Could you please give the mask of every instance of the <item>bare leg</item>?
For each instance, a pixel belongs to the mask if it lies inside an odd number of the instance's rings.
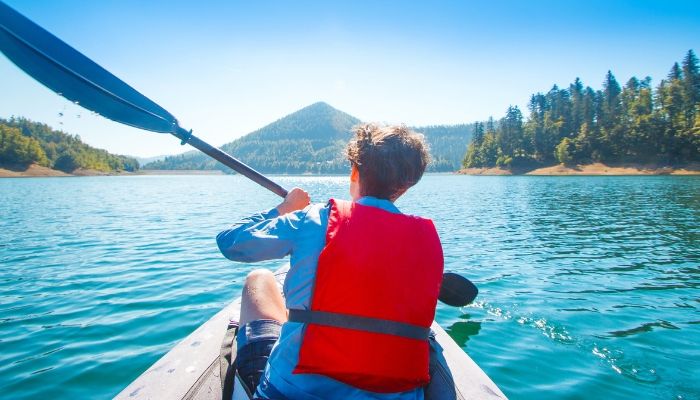
[[[240,320],[241,325],[254,320],[263,319],[269,319],[283,322],[287,322],[287,313],[284,300],[279,290],[273,273],[264,269],[258,269],[249,273],[246,279],[242,293]]]

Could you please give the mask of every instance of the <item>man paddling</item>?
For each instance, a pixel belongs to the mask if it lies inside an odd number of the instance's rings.
[[[430,156],[422,136],[402,126],[382,126],[367,124],[358,127],[346,151],[351,164],[350,191],[352,202],[332,200],[325,204],[310,204],[309,194],[298,188],[291,190],[283,202],[275,208],[245,219],[217,236],[217,242],[222,254],[233,261],[254,262],[291,256],[290,269],[285,281],[283,299],[272,273],[266,270],[255,270],[247,276],[242,295],[237,360],[239,374],[259,399],[423,399],[423,387],[428,381],[428,332],[434,316],[443,269],[443,254],[438,236],[431,220],[402,214],[393,203],[422,177]]]

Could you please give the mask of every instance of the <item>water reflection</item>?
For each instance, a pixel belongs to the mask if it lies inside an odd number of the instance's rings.
[[[470,337],[478,335],[482,326],[482,322],[478,321],[473,321],[467,320],[470,318],[469,314],[464,314],[459,317],[468,321],[459,321],[454,323],[446,329],[446,331],[460,347],[465,348],[468,341],[469,341]]]

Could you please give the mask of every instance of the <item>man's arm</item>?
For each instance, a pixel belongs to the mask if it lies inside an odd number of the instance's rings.
[[[217,235],[217,244],[222,254],[230,260],[244,262],[252,262],[282,258],[290,254],[293,249],[295,235],[304,217],[304,212],[299,211],[308,205],[310,200],[307,192],[295,187],[289,193],[283,202],[275,208],[259,214],[255,214],[243,220]]]

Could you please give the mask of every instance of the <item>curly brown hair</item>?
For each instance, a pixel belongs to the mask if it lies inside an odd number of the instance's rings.
[[[384,126],[377,124],[370,123],[357,126],[353,129],[355,136],[349,143],[346,151],[348,160],[357,167],[361,180],[360,195],[394,200],[420,180],[430,159],[429,151],[423,135],[412,131],[404,125]]]

